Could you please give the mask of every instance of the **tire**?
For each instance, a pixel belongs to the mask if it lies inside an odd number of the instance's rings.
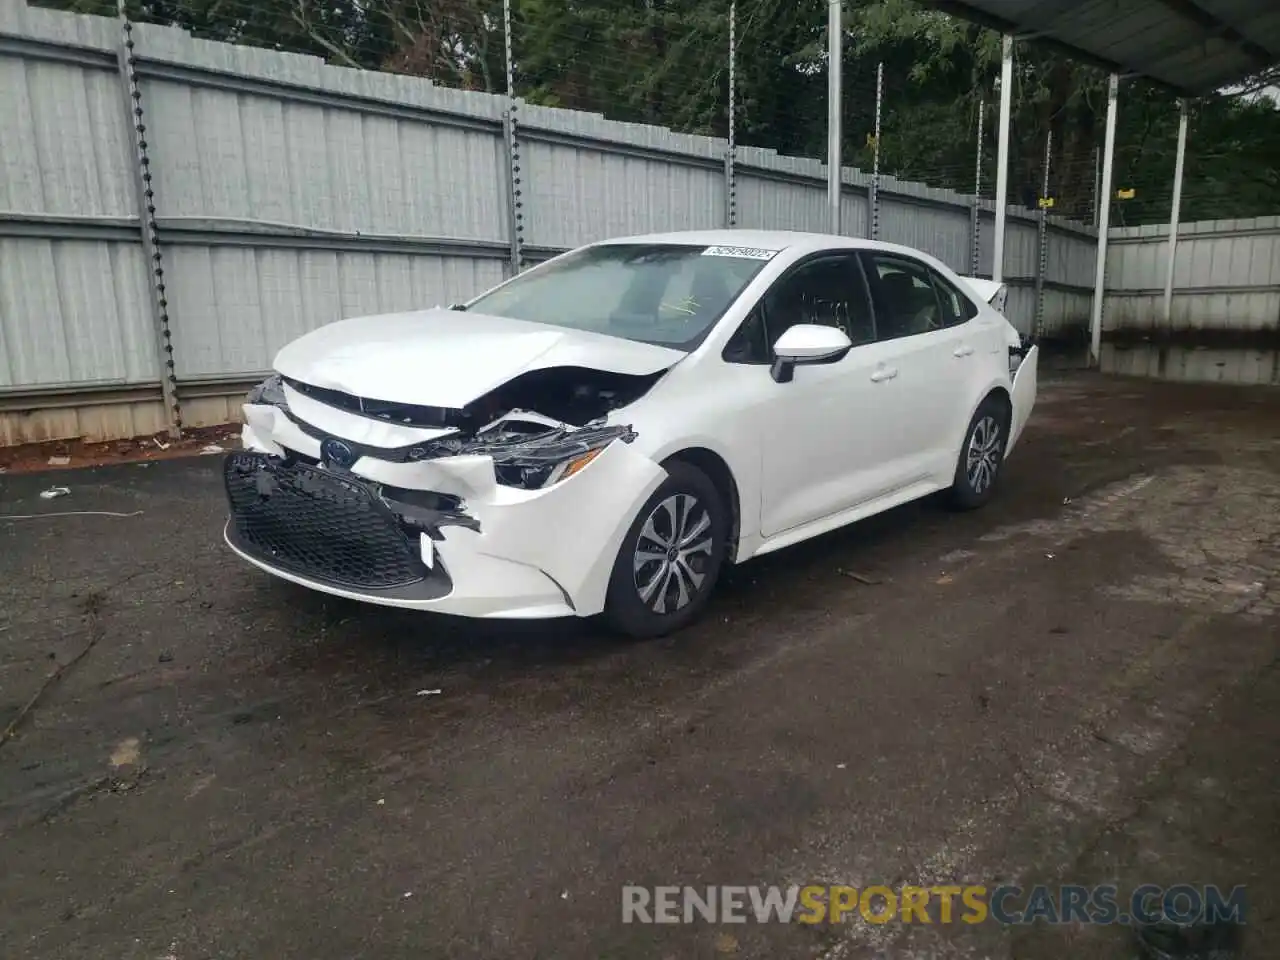
[[[725,558],[729,516],[723,498],[711,480],[699,469],[680,460],[667,463],[668,476],[639,511],[622,542],[612,570],[604,615],[612,630],[634,639],[657,638],[681,629],[699,617],[713,591]],[[673,529],[685,531],[686,547],[673,563],[671,551],[679,548],[666,544]],[[640,554],[649,555],[642,563],[636,563]]]
[[[994,495],[1001,476],[1010,427],[1008,409],[997,397],[991,396],[985,399],[971,419],[958,458],[949,500],[954,508],[962,510],[973,510],[985,505]]]

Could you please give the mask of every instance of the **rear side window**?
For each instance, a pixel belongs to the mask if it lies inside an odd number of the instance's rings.
[[[877,314],[877,339],[884,340],[918,335],[962,324],[977,315],[978,309],[974,304],[936,271],[925,264],[910,258],[887,254],[867,253],[866,258]]]
[[[977,316],[979,311],[976,304],[935,271],[930,271],[933,285],[938,294],[943,313],[945,325],[950,326],[963,323]]]

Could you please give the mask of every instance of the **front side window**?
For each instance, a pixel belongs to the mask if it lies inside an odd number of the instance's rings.
[[[694,349],[772,256],[773,251],[677,244],[605,244],[579,250],[542,269],[521,276],[468,304],[471,311],[592,332],[686,350]]]
[[[772,345],[787,329],[797,324],[812,324],[837,327],[846,333],[855,346],[875,341],[875,324],[862,273],[856,253],[825,256],[801,264],[779,279],[767,292],[726,346],[725,360],[739,363],[768,363],[772,357]]]

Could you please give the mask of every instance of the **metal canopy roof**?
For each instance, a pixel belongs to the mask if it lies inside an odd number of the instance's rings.
[[[1052,43],[1076,58],[1119,74],[1141,74],[1188,97],[1210,94],[1280,64],[1280,0],[933,0],[932,6],[999,31]]]

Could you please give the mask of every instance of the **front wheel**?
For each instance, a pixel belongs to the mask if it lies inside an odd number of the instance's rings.
[[[1002,467],[1009,434],[1009,417],[1007,408],[994,397],[988,397],[979,407],[970,422],[958,460],[950,494],[951,503],[958,509],[971,510],[986,504],[994,494]]]
[[[683,628],[701,613],[718,578],[725,554],[728,519],[723,499],[709,477],[692,465],[677,460],[667,465],[668,477],[644,504],[624,538],[611,575],[605,611],[607,621],[618,632],[636,639],[656,638]]]

